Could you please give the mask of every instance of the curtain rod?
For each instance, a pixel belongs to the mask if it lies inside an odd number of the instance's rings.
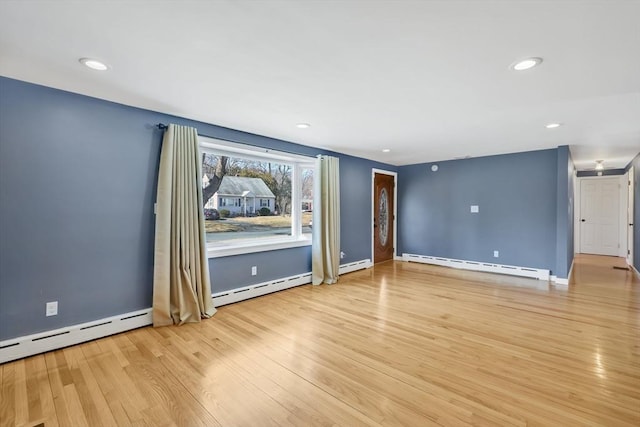
[[[206,137],[207,138],[216,139],[228,142],[250,146],[258,148],[265,150],[265,152],[269,152],[271,150],[295,155],[300,156],[309,157],[313,157],[312,155],[304,154],[297,152],[280,149],[271,149],[258,145],[230,139],[213,136],[205,135],[198,133],[198,136]],[[161,130],[167,130],[169,126],[167,124],[157,123],[157,128]],[[320,156],[323,154],[318,154],[315,156]]]

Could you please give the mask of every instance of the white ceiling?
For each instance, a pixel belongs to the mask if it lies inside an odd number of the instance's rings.
[[[640,1],[338,1],[262,1],[242,0],[220,1],[0,1],[0,74],[121,103],[398,165],[549,148],[570,144],[577,168],[593,168],[595,159],[604,159],[606,167],[624,167],[640,148]],[[518,73],[508,69],[512,62],[528,56],[544,57],[541,67]],[[80,57],[97,57],[113,67],[107,72],[94,72],[77,63]],[[556,121],[565,125],[550,131],[543,125]],[[312,124],[308,130],[294,127],[298,121]]]

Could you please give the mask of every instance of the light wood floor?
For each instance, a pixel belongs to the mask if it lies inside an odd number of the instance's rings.
[[[337,285],[316,287],[304,286],[221,308],[214,318],[197,325],[160,328],[144,328],[85,344],[1,365],[0,424],[4,426],[68,426],[135,425],[158,426],[378,425],[391,426],[465,425],[640,426],[640,282],[629,272],[611,268],[624,263],[618,258],[579,256],[574,265],[574,283],[564,290],[540,281],[461,271],[410,263],[392,262],[343,276]]]

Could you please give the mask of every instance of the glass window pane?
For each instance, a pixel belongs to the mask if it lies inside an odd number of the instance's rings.
[[[292,165],[264,160],[255,160],[239,157],[225,156],[208,153],[202,153],[203,199],[207,242],[230,242],[258,238],[262,239],[279,238],[292,235],[291,223],[292,195]]]
[[[301,215],[302,233],[310,236],[312,228],[312,217],[314,193],[313,189],[314,175],[314,170],[310,168],[303,168],[301,172],[301,201],[302,217]]]

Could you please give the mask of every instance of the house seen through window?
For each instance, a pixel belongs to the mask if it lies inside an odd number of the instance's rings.
[[[207,244],[211,249],[242,245],[259,245],[273,242],[310,241],[313,194],[313,159],[289,154],[226,143],[221,141],[206,139],[201,142],[203,203]]]

